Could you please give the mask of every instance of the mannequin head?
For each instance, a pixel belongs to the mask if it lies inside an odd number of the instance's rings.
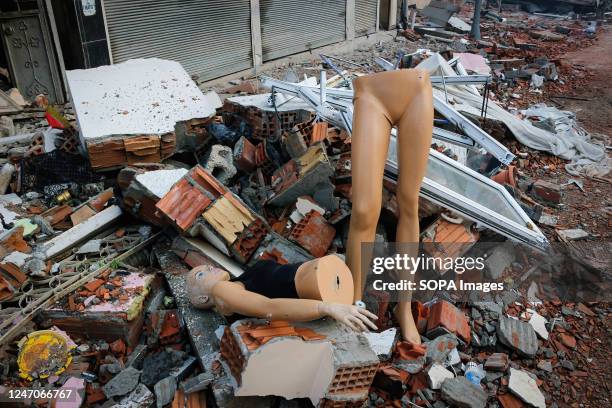
[[[215,306],[214,302],[211,295],[214,287],[218,282],[230,280],[230,276],[228,272],[222,269],[208,265],[202,265],[194,268],[189,272],[186,279],[187,289],[187,294],[190,301],[195,307],[203,309],[209,309]]]

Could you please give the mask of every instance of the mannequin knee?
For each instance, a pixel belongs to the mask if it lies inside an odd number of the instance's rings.
[[[353,203],[351,213],[351,227],[359,231],[366,231],[375,229],[377,224],[380,213],[380,203],[372,202],[362,202],[360,203]]]
[[[419,198],[418,191],[415,192],[411,191],[410,192],[398,191],[396,196],[398,203],[398,210],[400,218],[409,219],[418,218],[418,202]]]

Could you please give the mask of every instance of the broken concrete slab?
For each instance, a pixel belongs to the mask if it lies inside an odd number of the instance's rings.
[[[136,175],[135,179],[149,192],[159,199],[165,195],[177,181],[183,177],[189,171],[185,169],[180,168],[178,169],[166,169],[149,171]]]
[[[434,390],[437,390],[441,388],[443,382],[447,379],[454,378],[455,376],[452,372],[447,369],[442,365],[437,363],[433,363],[427,372],[428,383],[430,388]]]
[[[216,93],[203,94],[179,62],[155,58],[129,60],[123,63],[82,70],[66,71],[67,82],[82,137],[87,141],[113,136],[136,135],[159,135],[174,131],[177,122],[198,118],[206,118],[215,114],[215,109],[221,106],[221,102]]]
[[[161,284],[161,280],[154,275],[131,272],[115,281],[121,286],[117,287],[127,296],[122,301],[118,301],[119,294],[105,299],[97,290],[110,291],[102,286],[108,283],[101,279],[93,280],[87,283],[82,289],[83,296],[89,296],[95,295],[98,300],[94,303],[90,301],[77,304],[73,300],[74,295],[70,296],[67,302],[59,302],[41,312],[40,318],[43,323],[56,326],[75,336],[85,336],[91,339],[100,339],[109,342],[121,339],[130,347],[136,347],[144,322],[146,301],[149,293],[156,290]]]
[[[219,341],[214,333],[218,326],[227,324],[224,317],[212,310],[204,310],[193,307],[187,295],[187,291],[185,277],[189,271],[180,260],[178,256],[166,248],[160,247],[155,247],[155,251],[159,263],[161,267],[165,272],[165,276],[171,292],[175,299],[177,307],[182,315],[190,340],[201,367],[206,372],[210,372],[213,361],[215,361],[219,347]]]
[[[487,401],[487,394],[479,385],[475,385],[464,377],[462,377],[445,379],[441,386],[441,394],[443,399],[454,407],[467,408],[485,408]]]
[[[201,391],[207,388],[212,382],[215,378],[213,374],[208,372],[199,374],[184,381],[180,384],[180,388],[187,394]]]
[[[118,64],[83,70],[73,70],[66,73],[68,85],[80,130],[81,141],[86,146],[92,168],[96,170],[109,170],[131,164],[147,162],[157,162],[169,157],[182,147],[198,145],[204,141],[202,132],[187,130],[203,126],[202,122],[214,115],[221,102],[217,94],[213,92],[204,95],[179,63],[174,61],[152,58],[131,60]]]
[[[515,395],[528,404],[537,408],[545,408],[546,404],[545,397],[539,389],[535,379],[530,376],[527,372],[520,370],[510,368],[509,382],[508,386],[510,391]]]
[[[528,323],[509,317],[502,316],[498,321],[497,328],[497,334],[500,341],[505,345],[525,356],[529,357],[533,357],[536,355],[538,347],[538,342],[534,328]]]
[[[141,372],[133,367],[128,367],[114,377],[106,384],[102,388],[104,393],[107,398],[126,395],[136,388],[139,382]]]

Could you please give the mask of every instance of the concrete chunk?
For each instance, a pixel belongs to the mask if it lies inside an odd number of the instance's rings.
[[[458,378],[447,379],[442,383],[441,390],[442,398],[454,407],[465,408],[485,408],[487,401],[487,393],[479,386],[472,383],[464,377],[456,377]]]
[[[128,395],[123,398],[116,404],[110,408],[148,408],[152,406],[154,402],[155,398],[153,393],[143,384],[138,384],[138,386]]]
[[[139,382],[141,372],[133,367],[128,367],[114,377],[103,387],[103,391],[106,397],[109,398],[126,395],[136,388]]]
[[[558,230],[558,233],[561,238],[567,241],[569,241],[580,240],[588,237],[589,233],[581,229],[569,229],[565,230]]]
[[[452,350],[456,348],[458,344],[458,340],[455,336],[451,334],[440,336],[433,340],[424,344],[427,346],[426,359],[427,363],[434,362],[441,363],[445,361],[448,355]]]
[[[512,318],[501,316],[498,322],[497,332],[499,340],[505,345],[525,356],[530,357],[535,357],[538,347],[538,342],[534,329],[530,324]]]
[[[155,384],[154,389],[157,404],[157,408],[162,408],[168,404],[172,401],[177,388],[177,384],[176,380],[172,375],[161,380]]]

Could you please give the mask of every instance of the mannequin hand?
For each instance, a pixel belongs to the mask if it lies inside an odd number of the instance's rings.
[[[371,320],[377,320],[377,316],[363,308],[352,305],[333,303],[323,303],[320,304],[320,309],[323,314],[332,318],[354,330],[360,332],[365,331],[369,331],[369,329],[377,330],[376,326]]]

